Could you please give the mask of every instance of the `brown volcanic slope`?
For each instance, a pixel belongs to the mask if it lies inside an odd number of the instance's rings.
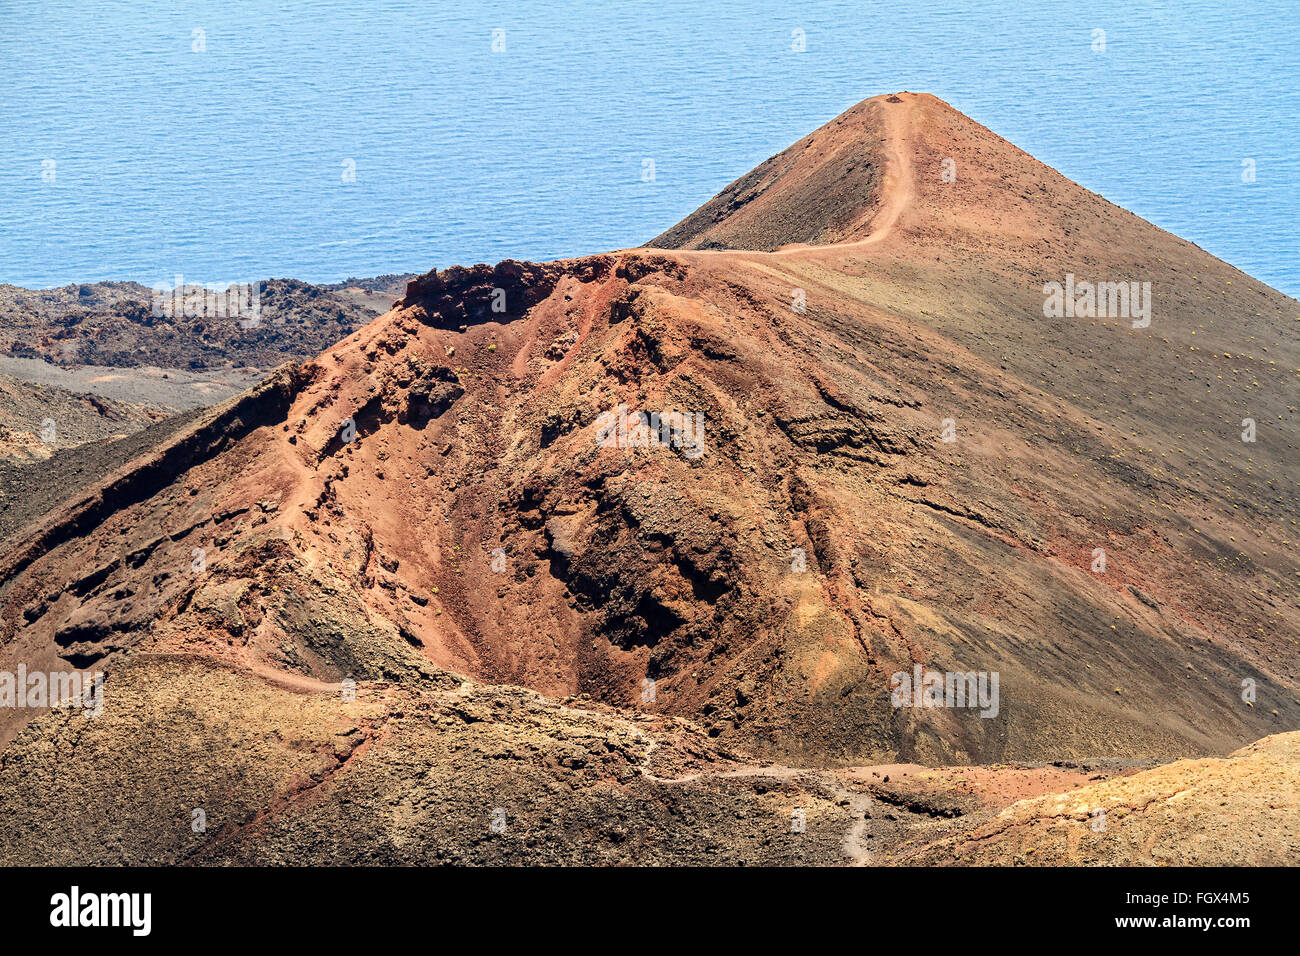
[[[908,157],[900,151],[888,152],[895,144],[886,137],[887,129],[876,110],[857,108],[847,112],[738,179],[687,218],[649,243],[653,247],[684,249],[738,248],[771,251],[794,244],[819,244],[858,241],[880,231],[877,217],[886,158],[894,164],[896,179]],[[907,200],[907,183],[891,182],[883,194],[899,205]]]
[[[416,279],[398,306],[319,356],[216,409],[35,525],[0,558],[4,669],[106,668],[104,717],[11,711],[0,774],[8,859],[46,860],[52,801],[93,809],[58,817],[74,857],[107,840],[101,859],[635,860],[667,830],[652,859],[865,861],[862,796],[836,777],[757,767],[742,751],[810,768],[900,759],[920,764],[1215,755],[1298,725],[1295,393],[1299,304],[1073,184],[932,97],[907,93],[864,101],[710,210],[655,240],[669,245],[754,246],[754,250],[631,250],[573,261],[455,268]],[[1150,281],[1155,301],[1149,329],[1124,319],[1044,318],[1042,285],[1072,272],[1081,280]],[[888,677],[911,667],[1000,673],[999,713],[890,707]],[[597,415],[616,407],[704,414],[704,450],[600,448]],[[128,824],[160,806],[205,807],[214,830],[137,834]],[[587,699],[565,706],[518,689],[461,684],[446,673]],[[803,805],[814,839],[790,847],[790,812]],[[392,825],[343,826],[352,805]],[[487,831],[488,814],[507,803],[508,835]],[[336,681],[361,681],[356,703],[341,702]],[[1254,445],[1239,439],[1244,417],[1259,425]],[[1106,549],[1106,573],[1091,572],[1094,548]],[[436,827],[430,821],[450,799],[459,809]],[[811,221],[798,216],[809,196],[821,197]],[[957,441],[941,441],[942,420],[953,419]]]

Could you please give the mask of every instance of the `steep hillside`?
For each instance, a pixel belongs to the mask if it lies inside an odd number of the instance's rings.
[[[672,249],[746,249],[771,251],[794,244],[828,244],[860,240],[880,231],[882,220],[896,214],[908,187],[905,152],[893,150],[887,134],[894,118],[881,97],[862,103],[747,173],[680,223],[651,241],[648,246]]]

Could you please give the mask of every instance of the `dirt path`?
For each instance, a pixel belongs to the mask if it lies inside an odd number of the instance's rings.
[[[901,109],[888,109],[884,141],[885,177],[881,188],[882,202],[871,220],[869,235],[862,239],[848,242],[819,245],[798,244],[784,247],[769,255],[787,255],[805,253],[820,255],[845,249],[866,247],[880,243],[891,235],[902,214],[915,200],[915,184],[910,154],[912,109],[909,103]]]
[[[838,804],[847,805],[852,822],[843,834],[842,849],[850,865],[857,866],[871,865],[874,857],[868,848],[866,836],[868,819],[877,802],[868,794],[845,787],[834,773],[815,769],[793,768],[774,765],[744,765],[735,770],[716,772],[698,772],[676,777],[661,777],[647,769],[658,742],[651,740],[640,768],[642,778],[662,785],[683,785],[704,780],[748,778],[765,778],[782,781],[796,781],[810,791],[820,790],[822,798]]]

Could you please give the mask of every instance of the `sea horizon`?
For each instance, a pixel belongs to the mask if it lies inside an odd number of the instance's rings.
[[[1253,10],[1248,17],[1222,3],[1072,6],[1048,3],[1031,19],[1019,7],[969,2],[947,11],[821,2],[794,11],[778,4],[626,4],[591,17],[591,5],[572,3],[520,11],[495,1],[429,16],[385,0],[362,7],[326,0],[284,10],[260,0],[237,7],[201,2],[184,11],[146,2],[124,10],[95,0],[0,10],[0,69],[10,93],[0,112],[7,133],[0,150],[0,281],[33,289],[102,281],[230,283],[281,276],[319,283],[508,259],[547,261],[640,246],[744,173],[866,97],[903,90],[932,93],[1076,182],[1292,296],[1300,294],[1300,246],[1291,223],[1300,162],[1289,149],[1287,129],[1300,108],[1300,42],[1282,10]],[[962,58],[928,56],[956,35],[968,37]],[[1267,33],[1278,41],[1265,50],[1254,41]]]

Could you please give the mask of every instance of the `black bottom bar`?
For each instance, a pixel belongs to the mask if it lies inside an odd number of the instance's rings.
[[[593,931],[644,940],[696,937],[699,926],[727,936],[789,920],[800,934],[842,939],[846,924],[869,930],[874,944],[893,935],[916,942],[950,927],[986,932],[1040,930],[1058,933],[1173,938],[1195,933],[1226,944],[1260,927],[1276,933],[1294,920],[1293,872],[1279,869],[1027,869],[688,870],[620,869],[616,870],[232,869],[56,869],[0,869],[0,911],[10,938],[38,934],[80,943],[98,939],[227,942],[284,940],[295,944],[400,941],[459,930],[498,944],[502,934],[525,933],[532,942],[549,931],[589,939]],[[116,926],[85,926],[86,922],[117,922]]]

